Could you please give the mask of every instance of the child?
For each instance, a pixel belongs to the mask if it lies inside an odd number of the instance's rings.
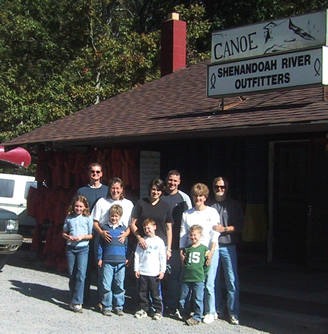
[[[135,253],[135,264],[134,262],[135,275],[139,282],[138,287],[139,302],[140,310],[135,313],[135,317],[139,319],[147,317],[147,313],[152,307],[155,311],[153,317],[154,320],[160,320],[162,317],[162,300],[160,294],[160,280],[163,279],[166,268],[166,250],[163,239],[155,235],[156,227],[156,222],[152,219],[146,219],[143,223],[143,231],[144,229],[146,248],[144,249],[138,244]]]
[[[121,220],[123,214],[123,210],[121,206],[117,204],[111,206],[109,212],[110,222],[102,226],[103,230],[108,231],[111,236],[111,241],[107,241],[101,237],[98,249],[98,264],[101,283],[103,291],[102,306],[102,313],[106,316],[111,316],[111,312],[114,306],[114,311],[117,315],[122,316],[124,315],[123,309],[124,303],[124,293],[125,295],[124,285],[126,258],[126,242],[120,242],[120,237],[122,233],[126,231],[127,228]]]
[[[92,237],[93,220],[90,216],[89,208],[87,200],[84,196],[76,196],[73,200],[64,223],[62,236],[66,239],[66,252],[70,279],[69,280],[69,286],[71,297],[71,301],[68,307],[73,311],[82,313],[82,309],[86,272],[88,260],[89,246],[89,241]]]
[[[204,284],[205,280],[206,272],[208,268],[207,263],[207,257],[209,252],[208,248],[200,243],[203,228],[199,225],[191,225],[189,232],[189,239],[191,243],[190,247],[185,248],[182,257],[184,269],[183,280],[181,288],[181,293],[179,303],[181,313],[185,315],[189,314],[186,310],[186,303],[190,296],[193,303],[193,313],[192,317],[186,319],[186,323],[190,326],[200,324],[202,319],[203,311]]]

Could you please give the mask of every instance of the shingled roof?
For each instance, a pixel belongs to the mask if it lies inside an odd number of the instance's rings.
[[[328,120],[328,105],[324,98],[324,88],[320,86],[297,89],[274,91],[249,95],[242,97],[232,97],[224,99],[224,111],[221,99],[207,98],[206,93],[206,82],[207,64],[203,62],[180,70],[94,105],[34,130],[4,143],[4,145],[18,145],[44,143],[81,144],[112,143],[122,143],[153,140],[169,140],[183,138],[213,136],[242,135],[327,130]]]

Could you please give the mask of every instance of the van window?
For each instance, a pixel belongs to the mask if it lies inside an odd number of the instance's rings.
[[[25,187],[24,198],[27,199],[30,187],[32,187],[36,188],[37,186],[37,182],[35,181],[27,181]]]
[[[0,180],[0,197],[4,197],[11,198],[13,197],[14,191],[15,180],[1,179]]]

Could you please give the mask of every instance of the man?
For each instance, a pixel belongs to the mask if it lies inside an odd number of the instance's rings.
[[[99,163],[95,162],[89,165],[88,168],[89,182],[87,185],[80,187],[77,191],[77,195],[81,195],[87,198],[89,206],[90,212],[92,211],[94,205],[99,198],[106,198],[108,191],[108,186],[102,184],[101,181],[103,174],[102,167]]]
[[[165,281],[166,286],[164,296],[164,303],[168,312],[174,314],[178,308],[178,303],[180,286],[181,266],[179,247],[180,232],[182,213],[186,210],[192,208],[190,197],[179,189],[179,185],[181,184],[181,176],[179,171],[175,170],[169,170],[166,180],[166,193],[162,200],[169,204],[173,220],[172,233],[172,255],[168,262],[169,272]],[[179,313],[175,315],[179,317]]]
[[[239,241],[243,223],[243,212],[240,203],[228,196],[229,184],[227,178],[219,176],[213,180],[213,187],[216,203],[211,206],[218,211],[220,218],[220,222],[222,223],[214,228],[216,231],[221,233],[219,237],[219,260],[217,286],[217,296],[219,317],[223,318],[225,306],[222,291],[223,283],[221,279],[220,271],[222,267],[227,294],[226,297],[227,301],[226,305],[230,323],[235,325],[239,325],[239,282],[237,270],[237,253],[236,246]]]
[[[77,191],[77,195],[83,195],[87,200],[89,205],[90,213],[98,199],[106,197],[108,192],[108,186],[101,183],[102,178],[103,174],[101,164],[94,162],[89,164],[88,168],[89,182],[87,185],[80,187]],[[84,299],[87,303],[90,302],[90,288],[92,277],[93,272],[97,273],[95,258],[94,247],[94,241],[95,240],[91,239],[89,245],[89,250],[88,263],[86,277],[85,282]]]

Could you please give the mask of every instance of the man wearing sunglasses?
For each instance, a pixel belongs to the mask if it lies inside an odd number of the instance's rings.
[[[91,212],[96,202],[101,198],[106,198],[108,191],[108,186],[101,183],[102,178],[103,174],[101,164],[94,162],[89,164],[88,171],[89,181],[87,185],[80,187],[77,191],[77,195],[81,195],[87,198],[89,206],[90,212]],[[94,240],[95,239],[91,239],[89,243],[89,250],[87,271],[85,280],[84,299],[87,303],[90,303],[90,289],[93,273],[97,276],[97,271],[95,259]]]
[[[101,183],[102,177],[103,176],[102,167],[99,163],[96,162],[89,164],[88,169],[89,183],[86,185],[78,189],[77,195],[81,195],[87,198],[89,206],[90,212],[92,211],[94,205],[98,199],[103,197],[106,198],[108,191],[108,186]]]
[[[224,177],[218,176],[213,181],[213,190],[215,197],[215,204],[212,205],[218,212],[220,216],[220,220],[221,224],[212,228],[220,233],[219,240],[219,263],[217,277],[217,299],[218,316],[223,319],[225,309],[227,309],[229,322],[234,325],[239,325],[239,282],[237,270],[237,251],[236,246],[239,241],[243,223],[243,212],[240,203],[228,196],[229,185],[228,180]],[[223,293],[223,287],[226,287],[226,297]],[[223,283],[222,277],[225,279]]]

